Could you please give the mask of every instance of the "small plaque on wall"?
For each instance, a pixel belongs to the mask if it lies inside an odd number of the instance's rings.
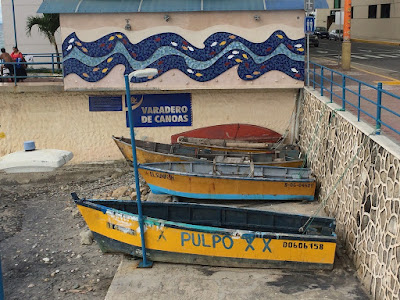
[[[89,111],[122,111],[122,96],[118,95],[120,96],[89,96]]]
[[[153,94],[131,95],[131,101],[133,113],[134,127],[154,127],[177,126],[192,126],[192,120],[191,94],[183,93],[181,94]],[[126,122],[128,128],[129,126],[128,110],[126,113]],[[125,106],[127,102],[125,98]]]

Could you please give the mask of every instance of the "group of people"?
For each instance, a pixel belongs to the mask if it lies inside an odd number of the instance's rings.
[[[25,62],[26,62],[24,57],[22,53],[20,52],[16,46],[14,47],[13,48],[13,52],[10,54],[6,52],[5,48],[1,48],[0,60],[2,60],[1,70],[1,77],[2,75],[3,77],[5,68],[7,68],[9,76],[14,76],[14,71],[16,71],[16,76],[20,77],[16,80],[19,81],[23,81],[24,77],[28,76],[27,75],[26,70],[25,70],[27,66]],[[14,69],[14,66],[13,62],[16,62],[15,67]]]

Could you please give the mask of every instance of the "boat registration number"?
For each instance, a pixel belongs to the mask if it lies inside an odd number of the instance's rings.
[[[309,183],[293,182],[288,182],[283,186],[291,188],[311,188],[313,185],[313,183]]]
[[[171,180],[171,181],[175,180],[174,175],[162,173],[160,173],[149,171],[149,175],[152,177],[164,179]]]
[[[293,248],[304,249],[323,250],[323,247],[324,245],[320,243],[304,242],[283,242],[283,248]]]

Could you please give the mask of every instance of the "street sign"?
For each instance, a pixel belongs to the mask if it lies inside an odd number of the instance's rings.
[[[315,7],[314,0],[304,0],[304,10],[307,12],[311,12],[315,10]]]
[[[305,17],[304,32],[307,34],[312,34],[315,30],[315,21],[314,17]]]

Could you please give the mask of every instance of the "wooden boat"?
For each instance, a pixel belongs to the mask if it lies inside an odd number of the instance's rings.
[[[237,124],[226,124],[204,127],[180,133],[171,136],[171,144],[177,143],[178,138],[181,137],[203,138],[210,139],[230,140],[241,141],[258,142],[271,143],[275,143],[279,141],[282,137],[282,135],[270,129],[263,127],[255,125],[245,124],[235,123]]]
[[[178,143],[184,146],[191,147],[200,148],[204,148],[217,151],[241,152],[252,153],[274,153],[275,151],[290,150],[298,149],[298,147],[294,145],[283,144],[275,143],[269,143],[234,141],[215,139],[196,138],[178,137]]]
[[[316,186],[315,178],[312,178],[310,169],[300,168],[288,168],[234,164],[213,163],[203,162],[170,162],[168,163],[152,163],[139,165],[139,173],[145,180],[154,194],[168,194],[188,198],[204,199],[227,200],[313,200]]]
[[[333,269],[336,244],[335,219],[316,217],[307,229],[300,234],[299,230],[308,220],[307,216],[230,207],[181,203],[162,203],[144,202],[142,205],[144,217],[146,251],[148,259],[154,261],[217,266],[262,268],[271,267],[286,267],[310,269]],[[90,200],[80,199],[73,193],[75,202],[93,235],[103,252],[115,252],[142,257],[141,243],[139,230],[137,206],[136,202],[113,200]]]
[[[173,145],[146,141],[136,140],[136,150],[138,163],[142,163],[184,161],[202,161],[206,160],[229,163],[248,163],[252,162],[256,165],[265,165],[285,167],[301,167],[303,164],[303,160],[298,158],[300,152],[296,149],[278,150],[273,153],[253,153],[216,151],[207,149],[192,147],[188,147],[178,144],[171,144]],[[126,138],[112,136],[114,141],[127,161],[132,162],[132,153],[131,140]]]

